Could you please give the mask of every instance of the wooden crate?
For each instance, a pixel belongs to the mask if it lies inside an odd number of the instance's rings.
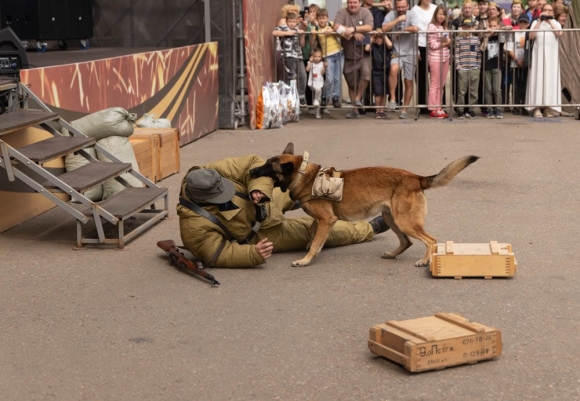
[[[179,133],[177,129],[173,128],[140,128],[136,127],[131,137],[140,138],[152,138],[155,142],[155,155],[156,161],[155,182],[159,181],[167,177],[180,171]]]
[[[433,244],[432,249],[430,268],[432,275],[436,277],[453,277],[457,279],[464,277],[483,277],[487,279],[494,277],[513,277],[517,269],[517,262],[513,252],[511,244],[492,242],[486,243],[456,244],[448,240],[445,244]]]
[[[502,349],[502,338],[499,330],[473,322],[457,314],[451,313],[438,313],[432,316],[402,321],[389,321],[384,324],[375,325],[370,328],[368,346],[371,352],[402,365],[411,372],[417,372],[464,364],[472,364],[482,360],[487,360],[500,356]]]
[[[139,172],[150,180],[155,182],[155,172],[157,169],[157,160],[155,156],[155,139],[148,137],[143,138],[130,136],[129,139],[132,145],[139,168]]]

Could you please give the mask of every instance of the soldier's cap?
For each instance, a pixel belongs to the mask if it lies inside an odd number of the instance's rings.
[[[235,196],[235,187],[233,182],[228,179],[221,176],[217,171],[210,169],[196,169],[189,172],[186,177],[186,194],[193,202],[204,202],[216,204],[221,204],[229,201]]]

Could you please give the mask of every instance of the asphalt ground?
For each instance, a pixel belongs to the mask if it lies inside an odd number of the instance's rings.
[[[541,119],[508,116],[504,120],[436,121],[425,119],[400,121],[393,112],[385,122],[366,115],[357,120],[345,120],[345,111],[334,111],[320,121],[306,114],[302,121],[274,131],[217,131],[181,149],[181,172],[160,182],[170,190],[171,216],[119,250],[95,248],[75,251],[75,219],[57,208],[0,234],[1,273],[0,288],[0,392],[2,400],[520,400],[580,400],[580,377],[578,370],[580,319],[580,273],[577,265],[580,163],[578,134],[580,122],[571,118]],[[398,240],[390,231],[367,243],[324,250],[309,268],[290,267],[304,252],[276,254],[259,268],[210,270],[222,284],[217,288],[175,270],[155,242],[168,238],[180,242],[175,208],[180,180],[189,167],[224,158],[254,153],[266,157],[280,153],[288,141],[294,142],[297,152],[310,151],[311,162],[342,168],[381,165],[399,167],[424,175],[435,174],[452,160],[470,154],[482,157],[445,187],[427,191],[429,212],[425,228],[441,242],[481,243],[493,240],[512,244],[519,268],[513,279],[437,279],[413,263],[425,253],[419,241],[394,261],[380,258],[384,251],[395,248]],[[490,361],[416,374],[370,353],[366,345],[371,325],[432,315],[438,312],[453,312],[502,331],[504,348],[501,357]]]

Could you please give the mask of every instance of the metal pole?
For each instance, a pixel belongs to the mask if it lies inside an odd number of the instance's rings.
[[[245,59],[244,54],[245,50],[244,35],[244,28],[243,9],[242,2],[238,0],[239,8],[239,18],[238,16],[239,33],[238,37],[239,39],[239,51],[240,63],[239,67],[240,71],[239,79],[240,85],[240,124],[243,125],[245,124],[245,117],[246,113],[245,106],[245,92],[246,84],[245,63]],[[237,2],[234,0],[234,4]],[[235,19],[235,12],[234,17]]]
[[[210,4],[210,0],[204,0],[204,15],[205,37],[205,42],[207,43],[211,42],[211,25]]]

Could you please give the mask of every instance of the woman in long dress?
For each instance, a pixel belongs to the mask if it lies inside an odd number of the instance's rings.
[[[552,5],[548,3],[543,6],[541,17],[531,24],[530,39],[534,41],[531,64],[528,77],[526,100],[528,110],[533,112],[533,117],[543,117],[539,106],[546,106],[545,111],[546,117],[554,117],[561,113],[561,99],[560,65],[559,60],[558,40],[562,33],[560,23],[554,17],[554,11]]]

